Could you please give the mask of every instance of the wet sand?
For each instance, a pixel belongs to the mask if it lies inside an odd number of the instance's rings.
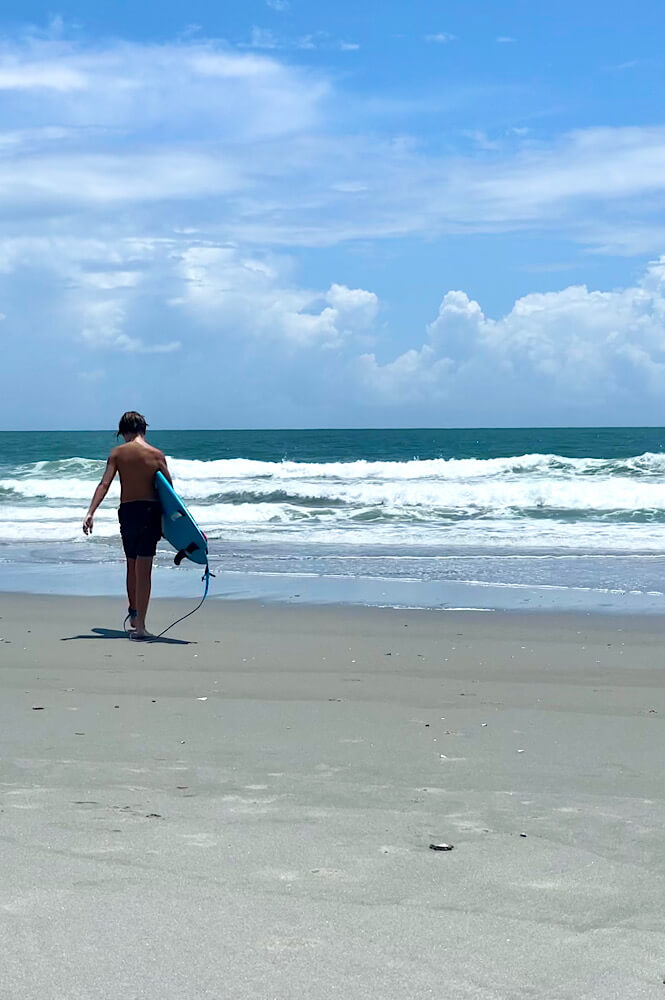
[[[663,997],[665,970],[664,626],[658,618],[575,615],[466,614],[212,601],[159,644],[130,644],[119,631],[125,607],[116,599],[1,595],[0,605],[0,832],[4,867],[0,888],[0,999],[14,1000],[106,1000],[110,997],[281,1000],[297,998],[492,1000],[622,1000]],[[188,602],[156,601],[150,623],[155,630],[193,606]],[[453,843],[451,852],[430,851],[431,842]]]

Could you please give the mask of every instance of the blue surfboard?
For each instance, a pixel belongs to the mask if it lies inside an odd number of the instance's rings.
[[[194,520],[184,503],[161,472],[157,472],[155,478],[155,486],[162,509],[162,535],[176,550],[175,562],[177,566],[186,557],[196,563],[207,566],[208,562],[208,547],[206,537]]]

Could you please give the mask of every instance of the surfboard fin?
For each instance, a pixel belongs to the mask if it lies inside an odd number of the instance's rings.
[[[190,554],[197,550],[199,546],[192,542],[184,549],[179,550],[176,554],[174,558],[174,562],[176,566],[179,566],[183,560]]]

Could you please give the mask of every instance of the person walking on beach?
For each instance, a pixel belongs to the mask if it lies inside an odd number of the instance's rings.
[[[121,501],[118,512],[122,542],[127,563],[127,592],[129,605],[128,614],[132,628],[128,636],[135,640],[147,640],[152,638],[146,627],[146,617],[151,591],[151,572],[157,544],[161,536],[161,508],[154,485],[155,474],[159,470],[172,485],[172,481],[164,454],[145,440],[147,425],[145,417],[134,411],[127,411],[120,419],[118,433],[126,442],[111,450],[103,477],[96,489],[83,524],[83,531],[86,536],[92,533],[95,512],[105,498],[117,471],[120,477]]]

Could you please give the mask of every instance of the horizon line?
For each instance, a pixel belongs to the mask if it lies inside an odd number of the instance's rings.
[[[158,433],[257,433],[312,432],[325,431],[329,432],[370,431],[469,431],[504,430],[508,431],[537,430],[665,430],[665,424],[536,424],[503,425],[433,426],[362,426],[346,427],[324,426],[308,427],[304,426],[280,427],[149,427],[149,432]],[[107,428],[36,428],[10,429],[0,428],[0,434],[43,433],[106,433],[117,436],[115,432]]]

